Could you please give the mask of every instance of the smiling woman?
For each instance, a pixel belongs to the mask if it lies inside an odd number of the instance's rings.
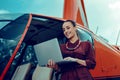
[[[63,24],[62,26],[63,32],[66,38],[68,39],[66,43],[60,45],[62,54],[65,61],[74,61],[75,63],[76,64],[71,64],[73,63],[63,66],[65,65],[60,65],[58,64],[53,60],[52,59],[48,60],[48,67],[55,69],[57,71],[61,70],[60,71],[61,75],[61,80],[93,80],[93,79],[89,71],[89,69],[94,69],[96,64],[95,57],[95,53],[93,52],[95,52],[93,48],[91,43],[88,41],[82,41],[80,37],[79,36],[78,34],[77,36],[77,30],[76,23],[74,21],[70,20],[66,20]]]

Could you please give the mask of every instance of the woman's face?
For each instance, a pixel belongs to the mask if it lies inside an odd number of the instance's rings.
[[[73,26],[71,22],[64,22],[63,27],[62,25],[63,32],[66,37],[66,38],[70,39],[74,37],[76,34],[76,27]]]

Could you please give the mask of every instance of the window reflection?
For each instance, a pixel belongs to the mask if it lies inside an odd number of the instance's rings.
[[[37,61],[34,50],[32,45],[28,45],[30,46],[26,46],[28,47],[26,48],[24,58],[22,60],[22,64],[30,62],[31,64],[32,62],[34,66],[35,65],[37,64]]]
[[[88,41],[92,43],[94,45],[93,39],[91,34],[86,31],[82,29],[78,28],[77,31],[78,36],[79,36],[82,41]]]
[[[0,73],[1,73],[6,65],[12,54],[18,42],[14,40],[11,40],[0,38],[0,65],[3,65],[1,66],[0,67]]]

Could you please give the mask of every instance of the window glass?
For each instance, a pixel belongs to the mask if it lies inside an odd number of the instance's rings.
[[[23,33],[29,18],[29,15],[25,14],[26,15],[18,15],[20,16],[16,15],[18,16],[13,15],[9,14],[11,15],[6,14],[8,15],[4,15],[4,18],[3,16],[2,18],[0,14],[1,20],[0,18],[0,65],[3,65],[1,66],[0,67],[0,74],[2,73],[7,64],[15,49],[22,35],[22,33]],[[13,61],[9,70],[7,73],[6,77],[9,78],[8,76],[10,76],[13,71],[15,66],[16,66],[18,58],[21,53],[22,47],[25,45],[23,44],[22,44],[18,52],[17,51],[17,55],[15,57],[14,61]]]
[[[33,63],[35,65],[38,63],[36,58],[34,50],[32,45],[28,45],[26,49],[25,50],[24,56],[22,60],[22,63],[20,64],[29,63]]]
[[[82,41],[88,41],[92,43],[93,44],[94,44],[93,41],[92,35],[86,31],[82,29],[78,28],[77,31],[78,36],[79,36]]]
[[[3,65],[1,66],[0,67],[0,73],[1,73],[9,60],[9,59],[11,56],[18,42],[14,40],[11,40],[0,38],[0,65]]]
[[[24,14],[0,14],[0,28],[1,30],[4,26],[18,18],[20,16]]]

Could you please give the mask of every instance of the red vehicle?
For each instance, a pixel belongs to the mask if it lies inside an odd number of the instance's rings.
[[[54,38],[58,38],[60,44],[65,42],[65,38],[62,32],[61,26],[65,19],[72,19],[76,21],[77,22],[78,30],[78,34],[83,41],[85,41],[86,40],[91,42],[95,50],[96,58],[96,64],[97,62],[95,69],[90,71],[95,80],[119,80],[120,78],[120,51],[100,38],[91,31],[90,31],[88,27],[85,27],[88,25],[86,16],[84,6],[83,0],[80,0],[82,5],[84,16],[79,15],[80,12],[82,14],[78,7],[75,5],[77,0],[76,1],[74,0],[68,1],[70,0],[65,0],[64,18],[62,19],[40,15],[34,14],[1,14],[0,17],[0,25],[1,23],[0,32],[0,80],[11,80],[18,66],[28,63],[31,63],[32,65],[27,74],[26,79],[31,79],[32,74],[38,62],[33,48],[34,45],[45,41]],[[74,6],[74,9],[71,9],[71,7],[68,11],[69,6],[71,6],[71,3],[75,3],[73,6]],[[70,12],[75,12],[73,13],[68,13]],[[4,18],[2,17],[5,16]],[[77,16],[76,14],[77,12]],[[83,19],[84,17],[84,21]]]

